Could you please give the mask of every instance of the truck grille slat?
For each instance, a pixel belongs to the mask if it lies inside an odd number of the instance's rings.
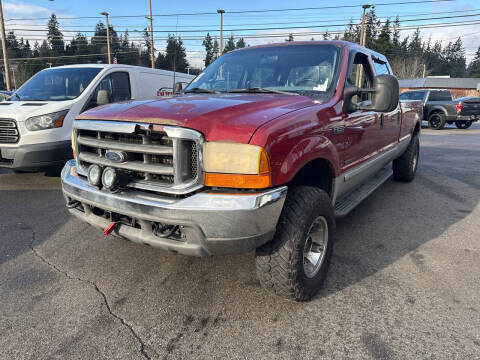
[[[74,133],[77,158],[77,171],[79,175],[86,176],[90,165],[95,164],[105,167],[113,167],[127,174],[128,180],[127,187],[156,192],[171,194],[185,194],[202,187],[201,155],[203,139],[199,133],[193,130],[179,128],[167,127],[170,132],[161,129],[153,131],[151,126],[147,124],[141,124],[137,126],[119,122],[88,120],[80,120],[74,122]],[[106,156],[107,151],[117,151],[123,153],[124,160],[120,162],[111,161]]]
[[[99,139],[91,137],[83,136],[78,136],[77,140],[79,144],[88,146],[92,147],[96,147],[104,149],[115,150],[119,150],[142,153],[146,154],[169,155],[173,155],[173,148],[168,146],[152,145],[147,144],[143,144],[125,143],[111,140]]]
[[[173,175],[173,166],[157,165],[146,164],[142,162],[138,161],[128,161],[121,163],[113,163],[108,160],[102,156],[97,155],[85,152],[79,153],[79,159],[86,162],[91,163],[98,164],[104,166],[112,166],[116,168],[142,172],[147,172],[152,174],[163,175]]]
[[[0,119],[0,143],[17,143],[19,139],[19,134],[17,126],[16,121],[12,119]]]

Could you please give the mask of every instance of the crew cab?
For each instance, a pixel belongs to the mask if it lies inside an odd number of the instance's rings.
[[[465,129],[470,127],[473,121],[477,121],[480,116],[480,103],[477,98],[466,98],[458,99],[454,101],[449,90],[433,89],[426,89],[422,90],[415,90],[403,92],[400,96],[400,100],[418,100],[423,102],[423,120],[427,121],[429,128],[437,130],[443,129],[446,124],[455,124],[458,129]]]
[[[211,64],[180,94],[158,100],[130,101],[104,106],[84,112],[74,121],[73,142],[76,158],[68,162],[62,172],[62,185],[69,212],[109,234],[185,255],[208,256],[255,251],[258,277],[265,288],[285,297],[300,301],[308,300],[318,291],[327,274],[335,236],[335,219],[346,215],[392,175],[397,181],[413,181],[418,164],[420,127],[422,104],[418,101],[399,102],[399,87],[386,58],[382,55],[352,43],[340,41],[308,41],[257,46],[226,53]]]
[[[190,82],[193,76],[180,73],[175,74],[170,71],[118,64],[83,64],[48,68],[37,73],[12,94],[9,101],[0,102],[0,167],[5,167],[17,171],[36,171],[57,167],[61,169],[67,160],[73,158],[70,142],[73,121],[80,112],[109,103],[132,99],[151,98],[161,94],[163,86],[172,89],[175,80]]]

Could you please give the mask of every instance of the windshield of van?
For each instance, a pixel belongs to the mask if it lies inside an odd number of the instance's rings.
[[[61,101],[74,99],[80,95],[90,83],[93,79],[103,68],[53,68],[39,72],[31,78],[13,94],[11,101]]]
[[[223,93],[256,92],[284,92],[303,95],[316,99],[329,97],[333,93],[337,79],[340,60],[340,48],[336,46],[312,44],[313,45],[294,45],[267,47],[236,51],[223,55],[208,67],[186,88],[184,92],[219,92]]]

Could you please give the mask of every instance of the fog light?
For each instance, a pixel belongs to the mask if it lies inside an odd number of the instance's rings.
[[[101,180],[102,169],[97,165],[92,165],[88,168],[88,172],[87,175],[89,183],[94,186],[98,186],[100,184]]]
[[[117,173],[114,168],[108,167],[104,170],[102,177],[102,183],[105,188],[109,190],[113,190],[116,185],[118,181],[118,178]]]

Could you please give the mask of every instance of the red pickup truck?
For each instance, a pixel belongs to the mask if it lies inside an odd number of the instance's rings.
[[[409,182],[414,178],[418,163],[420,123],[422,115],[422,103],[417,101],[399,102],[398,82],[384,56],[352,43],[340,41],[308,41],[252,47],[223,55],[208,67],[179,94],[162,99],[129,101],[100,107],[85,112],[76,118],[72,139],[76,158],[67,163],[62,173],[62,187],[71,213],[104,231],[140,243],[187,255],[206,256],[255,251],[258,276],[263,286],[277,294],[299,301],[309,300],[318,290],[327,275],[335,234],[335,218],[344,216],[392,175],[398,181]],[[393,168],[386,167],[392,161]]]

